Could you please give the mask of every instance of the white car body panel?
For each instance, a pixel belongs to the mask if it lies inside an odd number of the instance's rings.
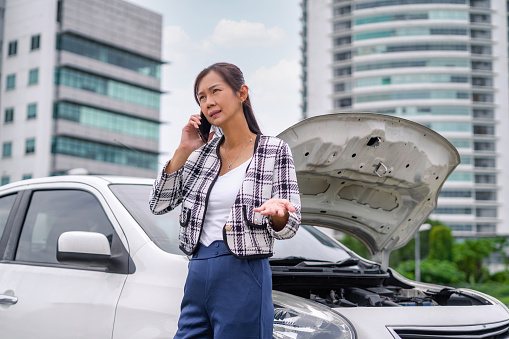
[[[501,307],[497,305],[489,306],[454,306],[448,307],[432,306],[410,307],[391,307],[387,308],[367,307],[348,308],[334,309],[339,313],[349,320],[355,328],[359,339],[369,338],[378,339],[395,339],[387,328],[392,327],[403,327],[407,326],[416,327],[423,327],[468,326],[507,321],[508,317],[508,313]]]
[[[177,329],[177,323],[180,312],[180,306],[183,295],[183,288],[186,280],[189,260],[186,256],[170,254],[163,251],[150,241],[138,251],[133,257],[136,267],[136,272],[128,277],[118,304],[113,339],[140,339],[149,338],[158,339],[168,338],[168,333],[175,333]]]
[[[1,337],[11,339],[27,339],[31,338],[50,339],[88,339],[92,338],[101,339],[111,338],[115,316],[116,305],[127,275],[81,270],[56,268],[40,266],[2,263],[0,267],[0,294],[10,294],[18,298],[18,303],[9,306],[5,305],[0,305],[0,321]],[[23,324],[28,326],[20,326],[20,318]]]

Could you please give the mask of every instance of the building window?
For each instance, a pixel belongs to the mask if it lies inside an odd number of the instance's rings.
[[[12,156],[12,142],[5,142],[3,143],[2,156],[4,158],[8,158]]]
[[[484,142],[480,141],[476,141],[475,143],[474,141],[474,150],[479,151],[495,151],[495,143],[493,142],[488,141]]]
[[[13,89],[15,88],[16,76],[15,74],[9,74],[11,75],[7,75],[6,84],[6,90]]]
[[[496,167],[496,163],[495,158],[477,158],[477,156],[474,160],[474,165],[475,167],[486,168],[494,168]]]
[[[32,139],[26,139],[25,152],[25,154],[31,154],[35,153],[35,138],[30,138]]]
[[[5,109],[4,123],[12,123],[14,119],[14,108],[12,107],[8,108]]]
[[[494,224],[477,224],[477,226],[476,228],[478,233],[495,233],[496,231],[496,225]]]
[[[2,176],[1,179],[0,186],[9,184],[10,182],[10,177],[8,176]]]
[[[141,119],[81,105],[62,102],[55,105],[54,114],[54,119],[62,119],[74,122],[83,125],[124,134],[132,135],[143,138],[159,140],[159,125],[157,122]]]
[[[439,195],[439,197],[444,198],[471,198],[472,196],[472,191],[468,190],[442,190]]]
[[[160,78],[160,70],[161,62],[157,60],[152,59],[123,50],[109,46],[87,39],[74,35],[68,34],[64,34],[57,37],[57,49],[66,51],[111,64],[131,70],[151,77]]]
[[[31,48],[32,52],[34,50],[40,49],[40,34],[36,35],[33,35],[31,38]]]
[[[111,98],[156,109],[159,109],[160,103],[160,94],[159,90],[152,90],[112,80],[102,77],[79,71],[71,69],[63,68],[61,69],[56,69],[55,80],[55,84],[63,85],[107,96]]]
[[[33,69],[32,68],[29,72],[29,76],[28,85],[36,84],[38,83],[38,79],[39,69],[37,68]]]
[[[475,195],[475,199],[477,200],[486,201],[496,201],[497,199],[497,195],[496,191],[492,191],[488,190],[486,191],[476,191]]]
[[[30,178],[32,178],[32,174],[25,174],[22,176],[22,180],[32,179]]]
[[[144,168],[153,170],[157,170],[158,166],[158,154],[134,150],[116,146],[103,144],[87,141],[64,137],[57,137],[52,140],[52,154],[61,154],[94,160],[102,162],[119,164],[133,167]]]
[[[476,208],[476,217],[485,217],[496,218],[497,216],[497,211],[496,207],[485,207],[481,208]]]
[[[37,114],[37,105],[36,103],[32,103],[27,105],[27,119],[32,119],[36,118]]]
[[[472,208],[468,207],[438,207],[434,210],[433,214],[462,214],[467,215],[472,214]]]
[[[17,54],[17,40],[9,42],[8,47],[8,56],[13,56]]]
[[[495,127],[491,125],[474,125],[474,126],[473,130],[475,135],[494,135],[495,133]]]
[[[496,184],[496,175],[494,174],[476,174],[475,177],[475,183],[478,184]]]
[[[473,225],[471,224],[451,224],[449,225],[452,231],[460,231],[469,232],[473,231]]]
[[[474,108],[473,113],[474,118],[481,119],[493,119],[494,115],[493,110],[491,109],[475,109]]]

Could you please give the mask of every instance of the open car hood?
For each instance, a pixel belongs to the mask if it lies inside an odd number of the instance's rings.
[[[375,258],[387,263],[390,251],[402,247],[409,241],[436,206],[438,194],[445,180],[460,162],[458,151],[444,138],[430,129],[411,121],[391,116],[367,113],[341,113],[313,117],[299,122],[277,136],[289,144],[293,154],[302,201],[302,223],[328,227],[351,235],[363,242]]]

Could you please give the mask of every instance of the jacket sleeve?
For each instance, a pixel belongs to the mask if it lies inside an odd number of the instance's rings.
[[[274,230],[271,225],[268,228],[270,234],[276,239],[289,239],[295,235],[300,225],[301,219],[301,205],[299,191],[293,158],[289,146],[284,142],[282,142],[282,147],[279,149],[275,159],[273,180],[272,193],[272,198],[286,199],[293,205],[296,210],[295,212],[289,212],[289,218],[287,223],[282,230],[278,231]],[[270,219],[269,220],[269,224],[271,224]]]
[[[172,210],[182,202],[182,184],[183,180],[182,178],[184,166],[175,172],[168,174],[163,171],[169,163],[169,161],[155,180],[151,194],[149,204],[151,212],[157,215],[166,213]]]

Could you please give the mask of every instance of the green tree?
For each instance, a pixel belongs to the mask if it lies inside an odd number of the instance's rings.
[[[454,242],[450,228],[444,225],[436,225],[432,227],[430,232],[429,243],[429,254],[428,258],[431,260],[443,260],[453,262],[453,246]]]
[[[347,234],[345,234],[342,239],[339,239],[340,242],[356,253],[362,257],[367,258],[369,259],[370,257],[368,249],[364,246],[364,244],[355,238]]]
[[[465,280],[465,273],[459,270],[455,263],[445,260],[427,259],[422,261],[420,266],[421,274],[421,280],[428,283],[452,285],[457,285]],[[401,274],[410,279],[415,279],[415,261],[411,260],[400,263],[395,269]]]
[[[494,252],[502,250],[504,241],[499,239],[487,238],[481,238],[477,239],[468,239],[461,243],[456,243],[453,249],[454,253],[454,260],[458,266],[466,275],[467,281],[471,284],[485,282],[489,277],[489,272],[483,265],[483,260],[489,257]]]

